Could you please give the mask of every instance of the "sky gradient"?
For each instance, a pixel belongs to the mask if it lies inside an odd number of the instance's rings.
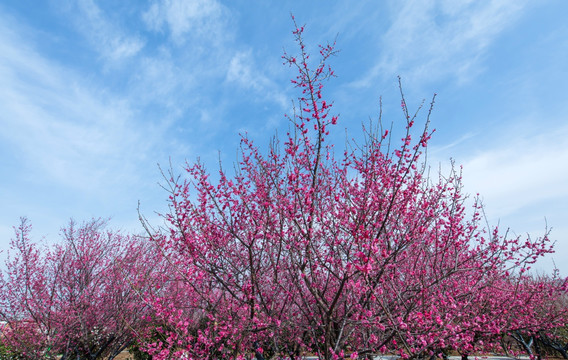
[[[33,221],[35,239],[57,240],[59,229],[71,218],[81,221],[96,217],[112,217],[111,226],[129,232],[141,232],[137,211],[138,201],[143,214],[156,224],[161,223],[155,212],[167,211],[167,193],[158,186],[161,176],[158,164],[182,174],[182,165],[201,159],[214,174],[220,160],[226,169],[235,161],[240,134],[245,133],[264,149],[275,132],[284,133],[288,129],[285,118],[297,93],[289,81],[296,74],[282,63],[283,49],[295,54],[290,13],[306,26],[305,39],[310,49],[336,39],[339,54],[330,61],[337,75],[326,85],[325,96],[335,101],[333,110],[341,115],[331,139],[341,147],[346,137],[359,138],[362,123],[378,117],[380,96],[383,100],[383,120],[403,127],[397,78],[400,74],[410,110],[438,93],[431,126],[436,129],[427,158],[433,169],[447,169],[451,159],[462,166],[466,193],[481,195],[489,223],[522,235],[541,236],[548,224],[558,252],[538,266],[538,271],[551,271],[553,260],[563,276],[568,276],[568,27],[568,0],[427,1],[339,2],[174,0],[166,1],[30,1],[10,0],[0,2],[0,202],[0,249],[6,249],[21,215]]]

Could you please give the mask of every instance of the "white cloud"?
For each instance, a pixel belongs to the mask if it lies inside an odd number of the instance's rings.
[[[156,56],[150,57],[146,57],[139,59],[139,71],[133,75],[131,81],[134,86],[132,91],[136,93],[136,97],[145,103],[158,103],[167,107],[169,111],[173,111],[179,114],[187,105],[188,100],[182,101],[179,96],[183,93],[183,89],[191,88],[195,86],[196,82],[195,78],[197,75],[180,68],[172,58],[166,53],[162,52]]]
[[[264,75],[260,67],[257,66],[251,52],[237,52],[231,60],[227,72],[226,77],[226,81],[235,83],[242,88],[247,90],[251,90],[263,98],[267,98],[277,103],[284,109],[287,105],[287,97],[279,91],[277,86],[274,82]]]
[[[174,41],[182,43],[188,34],[193,37],[206,38],[210,41],[218,41],[228,35],[225,28],[227,11],[220,3],[214,0],[197,0],[193,1],[175,0],[165,0],[154,2],[146,13],[144,13],[143,18],[149,28],[155,31],[163,31],[164,25],[168,28]]]
[[[503,127],[498,133],[469,135],[447,146],[431,149],[428,155],[430,163],[435,170],[439,162],[442,166],[442,174],[448,174],[449,166],[447,159],[450,155],[455,156],[456,164],[463,166],[463,176],[464,194],[479,194],[485,208],[485,214],[491,226],[499,225],[502,233],[510,227],[510,236],[516,236],[537,238],[543,236],[547,226],[552,229],[550,239],[556,242],[556,254],[547,256],[534,267],[537,271],[551,272],[555,262],[563,276],[568,276],[568,264],[562,261],[568,254],[568,222],[566,216],[568,195],[568,125],[553,130],[523,126],[521,121],[510,126]],[[558,123],[565,124],[561,119],[557,117]]]
[[[505,1],[495,0],[487,2],[477,2],[469,0],[455,1],[446,0],[428,1],[415,0],[393,5],[393,15],[392,24],[384,36],[381,44],[379,61],[372,69],[353,85],[366,87],[371,86],[381,74],[401,74],[412,83],[436,80],[449,76],[455,78],[457,82],[466,82],[483,70],[480,60],[484,57],[486,50],[500,34],[517,20],[525,8],[526,1]]]
[[[45,235],[55,237],[60,226],[71,216],[81,219],[100,216],[113,216],[115,220],[134,224],[136,220],[136,205],[138,199],[149,208],[158,208],[153,191],[159,178],[155,163],[164,158],[158,145],[163,143],[163,127],[147,122],[125,96],[102,89],[91,82],[91,78],[83,76],[45,57],[31,41],[38,35],[20,23],[0,12],[0,109],[0,125],[0,153],[7,155],[1,158],[3,184],[0,193],[3,205],[0,214],[0,246],[5,247],[12,234],[9,225],[17,223],[18,216],[28,216],[36,226],[35,236]]]
[[[26,39],[19,36],[14,23],[0,21],[0,72],[0,76],[3,80],[0,86],[0,120],[4,129],[0,135],[4,147],[9,147],[11,154],[20,158],[20,168],[25,170],[26,176],[46,175],[49,181],[75,189],[92,191],[115,185],[126,178],[132,179],[131,168],[151,145],[149,141],[141,141],[142,134],[131,121],[133,114],[127,102],[110,98],[95,90],[78,75],[41,56]],[[114,176],[107,175],[114,172]]]
[[[268,81],[266,78],[253,69],[251,65],[253,59],[250,52],[238,52],[231,60],[227,73],[227,80],[231,82],[235,82],[243,87],[256,90],[258,91],[265,87]]]
[[[119,61],[129,58],[138,54],[145,44],[145,41],[139,37],[126,34],[117,24],[111,22],[94,2],[93,0],[81,0],[77,1],[78,16],[75,23],[85,36],[104,58],[113,62]]]
[[[465,184],[468,191],[480,193],[485,200],[490,205],[493,212],[492,217],[500,217],[505,216],[540,202],[568,197],[568,166],[568,127],[551,132],[546,132],[536,136],[527,135],[523,137],[502,138],[502,145],[478,152],[463,163]]]

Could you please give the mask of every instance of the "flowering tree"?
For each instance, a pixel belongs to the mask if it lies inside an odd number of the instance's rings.
[[[284,62],[299,72],[293,82],[301,91],[294,114],[288,117],[292,128],[282,144],[276,139],[265,156],[247,136],[241,139],[241,159],[233,176],[220,168],[218,181],[213,182],[202,164],[187,165],[188,180],[170,173],[166,176],[171,213],[165,215],[169,227],[148,233],[174,267],[170,283],[182,297],[160,295],[152,299],[157,317],[168,326],[162,327],[163,341],[148,343],[148,350],[158,358],[242,358],[254,352],[257,359],[285,353],[293,357],[302,352],[314,352],[324,359],[354,358],[377,352],[395,352],[405,357],[430,355],[447,348],[460,349],[466,354],[486,343],[495,344],[496,335],[515,329],[537,330],[548,312],[535,312],[518,321],[505,313],[524,302],[530,308],[542,303],[526,283],[525,270],[542,255],[551,251],[547,236],[533,240],[514,239],[481,225],[482,205],[475,200],[470,213],[466,209],[459,170],[433,180],[427,176],[423,155],[432,134],[428,129],[431,106],[422,130],[414,130],[419,112],[411,113],[401,92],[405,131],[399,146],[392,142],[390,133],[379,125],[376,129],[366,129],[363,145],[351,144],[338,159],[326,138],[339,119],[330,113],[333,104],[324,98],[324,82],[334,74],[326,62],[334,53],[334,44],[320,47],[320,61],[313,66],[302,39],[303,27],[296,26],[294,34],[300,49],[299,56],[283,55]],[[557,295],[562,287],[553,287],[551,294]],[[559,312],[557,325],[566,320]]]
[[[104,230],[105,222],[101,220],[93,220],[78,227],[72,220],[62,231],[63,241],[43,249],[30,240],[31,225],[27,219],[23,219],[11,244],[12,253],[6,263],[7,270],[0,279],[0,317],[8,323],[3,335],[4,344],[22,359],[55,358],[58,354],[63,359],[77,358],[86,359],[112,358],[132,342],[145,307],[138,294],[131,286],[135,283],[143,283],[144,274],[141,261],[144,257],[146,247],[133,238]],[[130,274],[127,281],[124,274]]]

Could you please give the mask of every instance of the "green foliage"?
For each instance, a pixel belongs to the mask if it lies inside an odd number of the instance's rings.
[[[8,346],[0,339],[0,360],[18,360],[23,358],[15,351]]]

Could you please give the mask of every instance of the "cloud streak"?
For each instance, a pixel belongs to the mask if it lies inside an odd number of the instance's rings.
[[[483,2],[461,1],[423,1],[416,0],[407,2],[400,8],[392,6],[392,23],[382,40],[379,61],[362,77],[352,85],[369,88],[381,74],[399,74],[414,84],[435,81],[449,77],[460,84],[469,81],[484,69],[481,60],[485,56],[488,49],[500,33],[514,24],[526,9],[526,1],[495,1]]]
[[[143,19],[147,25],[151,30],[161,32],[167,29],[175,43],[182,44],[190,37],[192,38],[207,39],[208,43],[220,43],[230,35],[225,29],[228,19],[228,10],[216,0],[198,0],[194,1],[174,0],[165,0],[163,1],[154,1],[150,7],[143,15]]]
[[[547,131],[536,136],[529,134],[507,138],[503,136],[504,141],[499,145],[476,153],[472,156],[466,158],[464,164],[464,176],[467,188],[471,192],[479,192],[491,207],[493,213],[491,217],[499,217],[506,216],[538,203],[563,198],[568,198],[568,167],[564,166],[568,163],[568,126],[551,132]]]
[[[93,0],[77,0],[76,5],[71,7],[70,11],[77,11],[79,16],[75,17],[77,27],[97,50],[104,59],[112,63],[120,62],[136,55],[142,50],[145,45],[145,41],[138,36],[132,36],[128,34],[116,24],[109,21],[104,15],[100,9]]]
[[[76,74],[42,57],[27,40],[7,28],[18,29],[17,25],[4,18],[0,26],[0,52],[5,55],[0,58],[0,76],[3,80],[0,90],[0,105],[3,110],[0,116],[3,127],[2,137],[5,146],[9,146],[11,153],[24,158],[23,166],[33,173],[47,174],[51,180],[76,189],[87,190],[104,187],[113,178],[106,175],[115,171],[118,178],[128,177],[129,165],[139,156],[131,150],[138,148],[143,152],[148,150],[139,146],[141,135],[131,123],[132,113],[127,102],[111,99],[86,86],[85,80]]]
[[[254,91],[255,94],[260,95],[263,101],[267,99],[278,104],[282,109],[286,108],[288,102],[286,96],[280,91],[278,86],[273,81],[263,74],[261,69],[257,65],[250,50],[246,52],[237,52],[230,62],[226,76],[226,81],[237,84],[241,88]]]

